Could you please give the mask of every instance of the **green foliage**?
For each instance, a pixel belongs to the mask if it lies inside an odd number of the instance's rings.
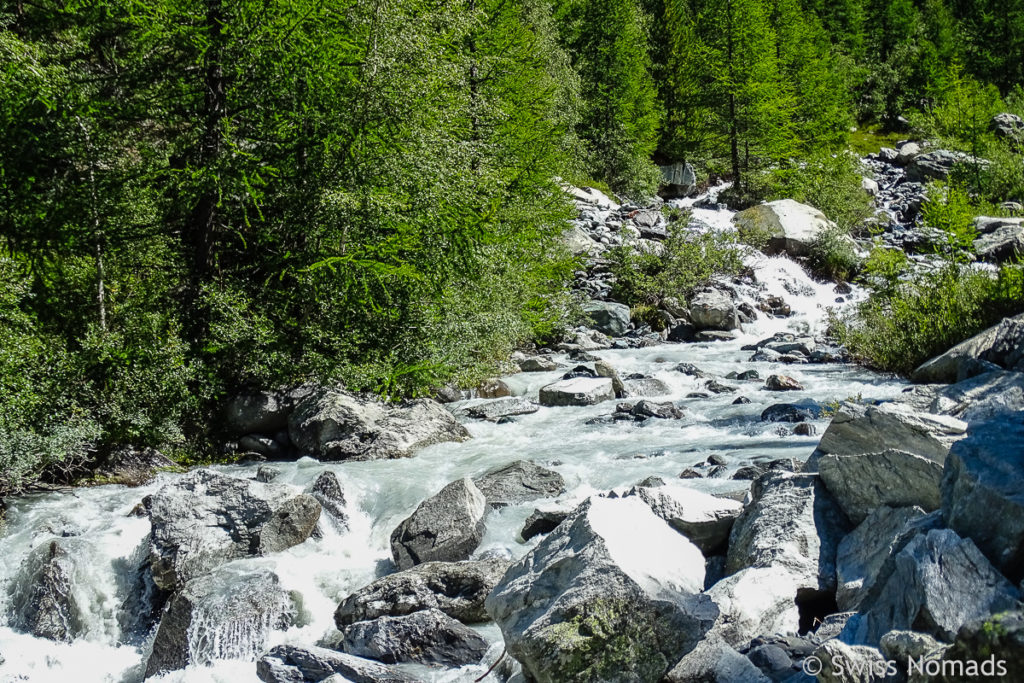
[[[860,305],[852,317],[833,321],[833,331],[852,353],[877,369],[908,374],[920,364],[995,323],[1004,316],[1024,310],[1024,274],[1019,266],[1004,266],[996,276],[957,263],[949,263],[937,271],[919,274],[879,292]],[[871,266],[874,270],[883,265],[877,262]],[[890,260],[884,267],[893,266]]]
[[[809,262],[812,271],[819,276],[829,280],[842,281],[850,280],[859,270],[861,263],[848,232],[837,226],[822,231],[811,244]]]
[[[920,209],[924,225],[940,231],[944,235],[946,242],[944,246],[949,258],[956,260],[969,260],[969,254],[973,253],[973,242],[978,237],[973,218],[978,214],[965,191],[955,186],[945,186],[939,183],[933,183],[928,187],[926,200]]]
[[[819,209],[847,235],[861,231],[867,218],[874,214],[870,198],[862,187],[863,172],[859,160],[847,153],[834,154],[826,152],[810,155],[799,163],[767,173],[758,182],[764,185],[757,188],[756,193],[767,201],[785,198],[791,198]]]
[[[713,232],[695,232],[687,230],[685,220],[669,225],[669,238],[663,242],[664,251],[661,255],[624,245],[610,250],[611,270],[617,279],[612,291],[615,299],[636,307],[648,306],[656,309],[662,300],[668,297],[689,298],[695,290],[716,276],[737,274],[742,267],[740,250],[733,235]]]

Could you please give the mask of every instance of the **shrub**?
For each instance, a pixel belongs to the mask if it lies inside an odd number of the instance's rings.
[[[973,243],[978,235],[973,220],[977,212],[966,192],[958,187],[934,183],[928,186],[926,201],[922,204],[921,213],[925,225],[941,232],[944,236],[946,241],[944,249],[951,258],[964,260],[964,253],[973,253]]]
[[[628,245],[617,247],[610,251],[612,273],[616,278],[612,296],[634,307],[642,304],[657,308],[665,297],[689,298],[695,290],[716,276],[736,274],[742,269],[741,250],[733,235],[714,232],[696,232],[686,229],[686,220],[679,220],[669,224],[669,237],[663,243],[664,250],[661,255],[640,250]]]
[[[995,275],[952,262],[933,272],[919,275],[906,281],[890,282],[890,287],[874,294],[849,317],[833,319],[833,330],[839,340],[857,357],[876,369],[907,374],[922,363],[994,324],[1003,317],[1024,310],[1024,275],[1019,265],[1006,265]],[[869,267],[891,267],[894,261],[887,255],[883,258],[869,259]]]
[[[837,154],[817,153],[804,163],[785,169],[776,169],[762,178],[759,192],[766,201],[788,198],[810,205],[821,211],[847,234],[860,231],[866,219],[873,214],[871,200],[862,187],[863,172],[856,158],[846,153]]]
[[[828,279],[845,281],[850,280],[859,269],[861,264],[847,231],[837,226],[823,231],[817,236],[811,245],[809,264],[813,272],[820,277]]]

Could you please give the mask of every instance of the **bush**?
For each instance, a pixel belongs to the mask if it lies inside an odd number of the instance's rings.
[[[809,264],[813,272],[820,277],[831,280],[842,281],[850,280],[858,271],[861,264],[847,231],[837,226],[823,231],[817,236],[811,245]]]
[[[950,258],[964,260],[964,254],[974,253],[973,243],[977,236],[977,231],[974,224],[974,218],[977,212],[966,192],[958,187],[934,183],[928,186],[926,200],[922,203],[921,214],[925,225],[941,232],[945,238],[944,250]]]
[[[876,369],[908,374],[920,364],[994,324],[1003,317],[1024,310],[1024,273],[1019,265],[1004,266],[996,276],[951,261],[938,270],[902,281],[890,270],[885,276],[889,284],[860,305],[851,317],[833,320],[833,332],[853,355]],[[869,259],[869,268],[892,268],[894,261],[888,256]]]
[[[679,220],[669,224],[669,237],[663,242],[664,252],[660,255],[625,245],[610,250],[611,270],[616,279],[613,291],[614,298],[635,307],[641,305],[657,308],[666,297],[689,298],[695,290],[716,276],[737,274],[743,268],[740,248],[733,235],[713,232],[698,233],[686,229],[686,220]]]
[[[867,219],[874,213],[870,198],[861,186],[863,175],[858,159],[847,153],[836,154],[820,153],[809,158],[806,162],[791,168],[774,170],[761,179],[758,192],[765,201],[787,198],[812,206],[821,211],[847,234],[859,232]]]

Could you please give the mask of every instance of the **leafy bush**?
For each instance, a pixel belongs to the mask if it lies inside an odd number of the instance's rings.
[[[799,165],[783,169],[777,169],[762,177],[759,193],[765,201],[788,198],[810,205],[821,211],[847,234],[860,231],[865,221],[873,212],[870,198],[862,187],[863,173],[858,160],[849,153],[834,154],[818,153]]]
[[[859,269],[861,264],[847,231],[837,226],[822,231],[811,244],[809,263],[812,271],[819,276],[830,280],[849,281]]]
[[[934,183],[928,186],[926,199],[923,203],[921,209],[922,218],[925,225],[941,232],[947,241],[943,246],[950,258],[962,260],[965,253],[973,253],[973,243],[977,236],[977,231],[974,224],[974,217],[978,213],[966,192],[958,187]]]
[[[656,308],[665,297],[688,298],[699,287],[719,275],[737,274],[742,268],[741,251],[733,235],[714,232],[695,232],[687,230],[685,221],[680,220],[669,225],[669,238],[663,242],[664,251],[661,255],[626,245],[610,250],[611,270],[616,279],[612,294],[615,298],[632,306],[645,305]]]
[[[923,362],[943,352],[995,323],[1003,317],[1024,310],[1024,274],[1020,266],[1004,266],[996,276],[951,261],[935,272],[917,275],[906,281],[890,281],[890,286],[876,293],[860,306],[851,317],[833,319],[833,330],[840,341],[857,357],[876,369],[907,374]],[[869,268],[889,269],[895,261],[887,255],[869,261]]]

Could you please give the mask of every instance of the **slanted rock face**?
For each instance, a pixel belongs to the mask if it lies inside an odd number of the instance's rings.
[[[819,683],[882,683],[888,681],[894,683],[899,679],[895,674],[890,677],[888,673],[888,663],[880,651],[871,647],[845,644],[835,639],[826,642],[815,651],[814,655],[821,663],[822,667],[816,678]]]
[[[175,590],[189,580],[233,559],[279,551],[302,542],[314,531],[321,512],[320,502],[307,494],[295,495],[286,487],[230,477],[207,470],[198,470],[167,485],[153,495],[150,503],[151,537],[150,557],[154,582],[163,590]]]
[[[922,364],[911,375],[911,380],[916,383],[952,383],[967,378],[961,375],[969,364],[985,358],[987,353],[992,350],[996,343],[1000,330],[1001,324],[992,327],[961,343],[941,355]],[[1024,323],[1024,314],[1006,320]]]
[[[768,240],[766,252],[770,254],[784,253],[796,257],[809,256],[814,242],[822,232],[835,228],[835,224],[828,220],[822,212],[810,206],[802,204],[790,199],[783,199],[752,207],[736,214],[733,219],[741,235],[748,237],[767,236]]]
[[[706,555],[712,554],[723,547],[728,540],[733,523],[743,510],[743,505],[735,500],[720,498],[692,489],[678,487],[660,486],[656,487],[637,487],[631,490],[628,495],[637,495],[651,508],[654,513],[663,519],[674,529],[688,538]]]
[[[335,613],[335,621],[339,629],[358,621],[372,620],[382,616],[400,616],[427,609],[437,609],[451,617],[465,623],[476,623],[488,620],[484,607],[484,599],[501,578],[508,566],[507,561],[495,557],[486,560],[459,562],[427,562],[406,570],[380,578],[352,594],[340,603]]]
[[[341,676],[343,680],[353,683],[419,683],[419,679],[409,675],[393,667],[370,660],[319,647],[300,648],[287,645],[275,646],[257,661],[257,676],[265,683],[310,683],[324,681],[335,675]]]
[[[354,623],[344,629],[338,648],[346,653],[376,660],[386,663],[415,663],[429,665],[463,666],[478,663],[486,653],[489,643],[474,631],[436,609],[429,609],[398,617],[384,616],[372,621],[363,621]]]
[[[420,399],[391,406],[336,390],[322,390],[300,403],[289,419],[289,435],[298,450],[323,460],[367,460],[408,457],[421,448],[438,443],[453,441],[460,442],[469,438],[469,433],[441,403],[428,399]]]
[[[565,482],[560,474],[529,461],[520,460],[493,470],[473,480],[477,487],[483,494],[491,507],[500,507],[518,504],[538,499],[555,497],[565,492]]]
[[[1009,219],[993,219],[986,223],[987,232],[974,240],[974,249],[979,258],[985,261],[1000,263],[1010,260],[1024,253],[1024,218],[1013,218]]]
[[[392,556],[400,569],[407,569],[422,562],[439,561],[455,561],[468,559],[483,538],[486,503],[484,495],[468,477],[446,485],[439,493],[420,504],[412,515],[401,523],[391,535]]]
[[[952,646],[944,654],[943,659],[948,662],[986,662],[994,653],[996,661],[1003,660],[1006,671],[1005,675],[978,672],[974,680],[988,680],[1019,681],[1024,680],[1024,612],[1017,609],[996,615],[990,619],[978,620],[965,625],[959,632]],[[967,680],[966,676],[956,674],[957,668],[949,667],[950,676],[941,676],[936,680],[942,683],[957,683]]]
[[[845,611],[858,609],[875,588],[879,579],[886,580],[891,573],[894,565],[892,561],[896,554],[915,536],[936,527],[941,521],[936,514],[927,519],[924,510],[918,507],[908,507],[896,508],[882,505],[873,512],[839,543],[836,560],[838,584],[836,599],[838,607]]]
[[[942,486],[942,511],[948,525],[960,535],[971,539],[992,562],[1014,581],[1024,578],[1024,413],[1015,413],[971,428],[968,438],[956,444],[947,459]]]
[[[630,321],[630,308],[624,304],[609,302],[593,301],[584,307],[584,313],[594,321],[594,329],[613,337],[622,336],[629,329]]]
[[[1024,411],[1024,372],[998,370],[984,373],[948,386],[938,391],[930,406],[932,412],[950,415],[971,424],[991,420],[1003,415]]]
[[[816,452],[820,456],[829,454],[840,455],[855,455],[869,453],[878,453],[893,449],[925,457],[941,464],[945,459],[951,445],[965,434],[966,424],[958,419],[918,411],[908,406],[895,403],[885,403],[875,406],[864,406],[844,402],[823,435]]]
[[[519,363],[520,370],[524,372],[545,372],[557,370],[557,365],[552,359],[542,356],[534,356],[523,359]]]
[[[714,289],[697,294],[690,302],[690,314],[694,325],[697,330],[717,330],[728,331],[738,329],[740,325],[737,308],[731,296],[719,290]]]
[[[734,524],[731,534],[727,559],[727,572],[733,573],[748,567],[771,567],[784,568],[799,578],[799,588],[807,592],[832,591],[836,588],[835,550],[848,529],[848,522],[816,475],[770,472],[755,481],[752,491],[752,500]]]
[[[513,566],[486,600],[487,611],[501,628],[509,653],[521,663],[528,675],[539,682],[632,680],[656,682],[682,656],[697,644],[718,614],[708,599],[700,594],[704,579],[704,560],[697,548],[655,515],[639,498],[633,496],[619,499],[590,498],[522,560]]]
[[[34,549],[23,563],[13,584],[12,601],[10,607],[10,623],[14,627],[28,632],[37,637],[56,641],[69,642],[85,633],[86,625],[79,602],[77,580],[77,558],[82,558],[85,542],[80,539],[62,539],[51,539]]]
[[[894,629],[919,631],[931,634],[947,642],[953,640],[961,627],[969,621],[987,617],[994,613],[1016,607],[1020,592],[993,568],[970,539],[963,539],[950,529],[935,529],[912,539],[896,556],[894,571],[863,617],[855,623],[851,620],[858,641],[877,644],[884,634]]]
[[[346,501],[341,485],[335,473],[330,471],[325,471],[320,473],[315,481],[305,491],[320,503],[324,511],[340,525],[344,527],[347,522],[347,515],[345,511]]]
[[[171,597],[160,623],[146,667],[146,677],[184,668],[190,664],[203,665],[219,659],[254,660],[264,651],[269,634],[274,630],[287,628],[294,620],[296,608],[289,594],[280,587],[278,577],[268,570],[256,574],[240,575],[230,571],[221,570],[209,575],[192,580]]]
[[[668,683],[692,683],[696,681],[703,683],[771,683],[771,679],[764,675],[748,658],[720,639],[712,637],[703,640],[689,653],[682,658],[668,673],[664,680]]]
[[[238,435],[255,433],[270,434],[287,429],[289,416],[294,407],[296,399],[309,393],[310,389],[304,388],[293,392],[271,391],[238,396],[230,400],[226,406],[224,416],[228,431]]]
[[[818,461],[819,475],[840,506],[853,523],[860,523],[874,510],[884,505],[900,506],[918,506],[926,511],[936,510],[940,505],[940,485],[943,474],[943,465],[935,460],[902,451],[890,449],[879,453],[856,455],[826,455]]]
[[[579,377],[560,381],[541,388],[539,396],[541,405],[548,406],[580,406],[591,405],[615,398],[612,380],[608,378],[594,378]]]
[[[754,637],[768,633],[795,633],[799,625],[799,615],[796,598],[808,583],[805,577],[783,566],[748,567],[715,583],[706,593],[716,606],[719,614],[708,636],[718,638],[735,648],[746,647]]]

